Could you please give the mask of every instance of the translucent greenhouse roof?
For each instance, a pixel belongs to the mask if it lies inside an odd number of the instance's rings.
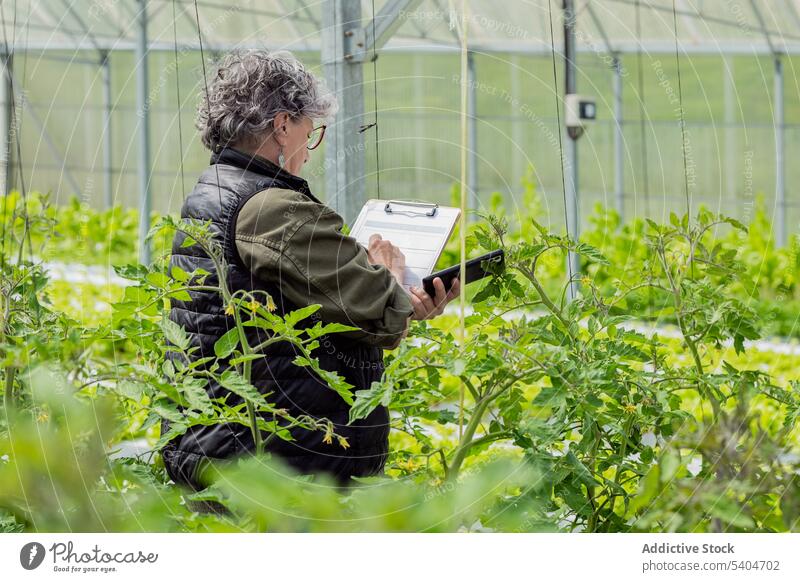
[[[201,40],[209,50],[223,50],[235,47],[261,47],[319,51],[324,1],[312,0],[197,0],[200,25],[198,30],[194,0],[147,0],[148,44],[151,50],[173,49],[176,41],[181,48],[197,48]],[[14,50],[129,50],[136,46],[142,0],[18,0],[1,5],[6,45],[13,45]],[[681,47],[685,52],[755,54],[800,53],[800,0],[676,0],[677,32]],[[644,51],[669,52],[674,50],[673,0],[576,0],[578,51],[599,53]],[[468,0],[468,42],[475,51],[535,53],[550,51],[549,5],[552,9],[557,48],[563,38],[561,0]],[[395,0],[375,0],[374,9],[380,17],[382,9],[407,6],[401,10],[402,23],[385,47],[400,50],[451,50],[458,46],[455,30],[451,27],[449,0],[425,0],[407,3]],[[370,22],[373,15],[373,0],[362,0],[362,25]],[[460,8],[460,0],[451,4]]]

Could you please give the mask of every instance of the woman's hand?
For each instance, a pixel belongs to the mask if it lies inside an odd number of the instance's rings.
[[[374,233],[369,237],[368,257],[369,262],[374,265],[382,265],[388,268],[400,285],[402,285],[405,267],[405,257],[398,247],[394,245],[388,240],[383,240],[380,234]]]
[[[460,281],[454,278],[451,287],[449,291],[445,291],[444,284],[440,277],[436,277],[433,281],[436,296],[432,298],[423,288],[415,287],[411,287],[411,299],[414,310],[412,319],[417,320],[429,319],[437,316],[443,313],[445,306],[451,301],[460,295]]]

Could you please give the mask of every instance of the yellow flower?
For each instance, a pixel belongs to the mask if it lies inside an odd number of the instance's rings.
[[[224,313],[231,316],[234,314],[234,307],[232,303],[229,303],[226,307]]]
[[[266,308],[269,312],[273,312],[276,310],[276,306],[273,300],[272,296],[267,296],[266,304]]]
[[[327,425],[325,434],[323,438],[323,442],[326,444],[332,444],[332,435],[333,437],[332,429],[332,425]]]
[[[43,411],[38,415],[37,420],[39,422],[46,422],[49,418],[49,414]]]
[[[349,448],[350,446],[346,438],[338,435],[337,434],[337,438],[341,447],[345,449]]]
[[[397,461],[397,467],[404,470],[409,472],[413,472],[417,467],[417,466],[413,459],[410,458],[403,461]]]
[[[256,313],[260,305],[257,300],[254,299],[250,302],[249,302],[248,306],[253,313]]]
[[[592,280],[588,277],[587,276],[583,276],[580,280],[583,285],[590,285]]]
[[[628,414],[634,414],[636,411],[636,406],[632,404],[628,404],[624,406],[624,411]]]

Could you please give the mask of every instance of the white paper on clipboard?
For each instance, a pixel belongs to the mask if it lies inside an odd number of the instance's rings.
[[[403,285],[407,289],[411,286],[422,286],[422,279],[432,273],[436,263],[452,233],[460,215],[460,209],[433,204],[405,201],[372,199],[367,202],[359,214],[349,234],[365,247],[369,246],[369,237],[374,233],[380,234],[382,238],[399,247],[405,256],[406,262]]]

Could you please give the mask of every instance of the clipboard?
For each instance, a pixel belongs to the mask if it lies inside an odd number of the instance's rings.
[[[406,259],[406,267],[403,279],[403,286],[407,290],[412,286],[422,287],[422,279],[431,274],[455,227],[460,215],[460,209],[431,203],[412,201],[371,199],[362,208],[349,234],[365,247],[369,246],[369,238],[374,233],[380,234],[383,239],[388,240],[402,251]]]

